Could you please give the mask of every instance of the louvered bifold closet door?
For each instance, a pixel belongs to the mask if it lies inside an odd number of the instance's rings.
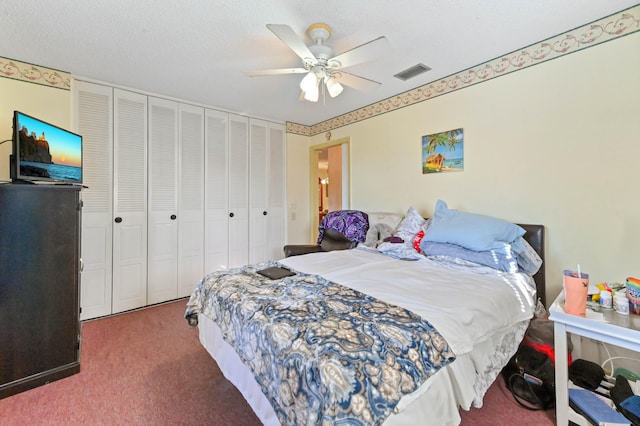
[[[279,259],[284,256],[283,249],[286,238],[286,190],[285,155],[286,151],[285,130],[284,125],[272,123],[268,123],[269,152],[268,175],[268,203],[268,219],[267,223],[268,235],[267,234],[268,248],[267,257],[271,259]]]
[[[204,273],[204,108],[183,104],[179,104],[179,206],[178,221],[179,225],[178,264],[178,297],[189,296],[192,292]]]
[[[205,255],[204,260],[205,274],[227,268],[229,263],[228,249],[229,241],[229,226],[228,207],[229,191],[228,168],[228,152],[229,122],[228,113],[206,109],[205,114],[205,214]]]
[[[244,265],[248,262],[248,246],[249,242],[248,231],[248,206],[249,178],[248,161],[249,137],[248,118],[229,113],[229,268],[238,267]]]
[[[147,291],[147,96],[114,88],[114,159],[113,248],[113,313],[125,311],[146,305]]]
[[[112,313],[112,233],[113,219],[112,215],[113,125],[113,91],[111,87],[75,80],[73,86],[75,131],[83,136],[83,182],[86,187],[80,192],[83,200],[81,242],[81,255],[83,266],[81,285],[81,320],[108,315]]]
[[[250,119],[249,124],[249,183],[249,233],[250,237],[249,246],[249,263],[257,263],[266,261],[268,256],[268,217],[269,213],[267,204],[268,198],[268,164],[269,158],[267,125],[265,121]]]
[[[149,111],[148,174],[149,178],[148,187],[148,271],[147,304],[153,304],[177,298],[178,266],[178,190],[177,186],[178,170],[178,104],[173,101],[149,97],[148,104]]]

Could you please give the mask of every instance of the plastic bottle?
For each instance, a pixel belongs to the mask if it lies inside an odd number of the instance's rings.
[[[600,304],[602,308],[608,309],[612,309],[613,306],[612,301],[612,296],[610,292],[603,289],[600,293]]]
[[[617,312],[623,315],[629,315],[629,301],[625,293],[617,292],[614,298],[614,307]]]

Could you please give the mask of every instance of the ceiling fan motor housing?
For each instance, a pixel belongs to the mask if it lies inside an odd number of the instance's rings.
[[[320,45],[313,45],[309,46],[309,50],[313,53],[318,63],[322,65],[328,65],[328,61],[333,55],[333,50],[329,46],[318,44]]]
[[[339,67],[339,64],[329,64],[328,60],[334,56],[333,50],[331,47],[324,44],[331,36],[331,29],[329,25],[322,23],[315,23],[308,27],[307,32],[308,37],[313,41],[312,45],[308,46],[310,51],[312,52],[315,58],[310,65],[312,66],[317,64],[325,67],[330,66],[334,68]]]
[[[331,27],[324,23],[314,23],[308,27],[306,32],[309,38],[315,42],[313,43],[322,43],[329,39],[331,35]]]

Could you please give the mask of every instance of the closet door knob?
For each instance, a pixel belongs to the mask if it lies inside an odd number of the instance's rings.
[[[174,214],[172,214],[170,217],[171,220],[174,220],[178,217]]]
[[[116,223],[121,223],[123,219],[120,217],[116,217],[115,220]]]
[[[265,216],[268,214],[267,211],[263,211],[263,213],[261,213]]]
[[[233,217],[232,218],[234,217],[234,213],[232,211],[229,215],[229,217]]]

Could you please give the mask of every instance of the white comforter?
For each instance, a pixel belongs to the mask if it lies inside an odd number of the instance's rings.
[[[454,265],[444,266],[426,258],[413,261],[400,260],[383,255],[373,250],[359,248],[352,250],[335,251],[284,258],[281,263],[294,270],[321,275],[331,281],[345,285],[372,296],[408,309],[428,320],[444,337],[457,355],[469,352],[473,347],[497,331],[506,329],[514,324],[532,318],[535,302],[535,286],[532,279],[526,275],[500,272],[487,267],[461,267]]]

